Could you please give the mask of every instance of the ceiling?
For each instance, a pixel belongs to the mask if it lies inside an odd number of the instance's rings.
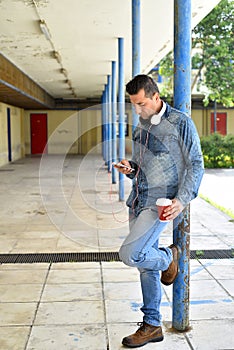
[[[107,80],[107,75],[111,73],[111,61],[118,61],[118,38],[123,36],[125,51],[125,83],[129,80],[132,74],[131,45],[131,0],[14,0],[0,0],[0,52],[3,56],[17,67],[35,83],[41,87],[53,99],[63,101],[100,99]],[[173,47],[173,0],[141,0],[141,61],[142,73],[148,73]],[[19,103],[20,107],[29,108],[41,103],[32,98],[30,103],[30,93],[22,94],[23,88],[12,89],[12,84],[9,85],[6,78],[0,76],[0,101],[5,101],[1,96],[9,96],[14,92],[14,102],[17,106],[17,98],[29,101]],[[196,25],[203,17],[207,15],[220,0],[192,0],[192,26]],[[43,34],[42,30],[46,27],[47,35]]]

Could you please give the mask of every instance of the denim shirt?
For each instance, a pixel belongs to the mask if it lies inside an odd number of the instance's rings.
[[[162,197],[179,199],[184,207],[193,199],[197,196],[199,188],[204,171],[203,158],[201,150],[199,137],[192,119],[185,114],[177,110],[166,104],[166,109],[158,125],[153,125],[150,120],[139,119],[139,123],[133,134],[133,157],[129,162],[135,170],[132,174],[128,175],[133,181],[132,190],[127,200],[127,204],[133,211],[136,216],[143,210],[147,208],[155,209],[155,203],[158,198]]]

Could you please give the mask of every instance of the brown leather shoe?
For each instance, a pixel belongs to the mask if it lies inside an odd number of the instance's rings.
[[[162,272],[161,279],[161,283],[162,283],[167,286],[172,284],[175,280],[178,274],[178,247],[172,244],[168,247],[172,250],[173,258],[173,259],[169,266],[167,270],[163,271]]]
[[[122,339],[122,344],[127,347],[132,348],[140,347],[150,342],[159,342],[163,340],[163,337],[162,330],[161,326],[154,326],[150,325],[145,322],[137,323],[140,327],[135,333],[126,337]]]

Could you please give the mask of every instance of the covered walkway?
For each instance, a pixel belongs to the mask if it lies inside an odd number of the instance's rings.
[[[117,188],[111,183],[101,156],[70,156],[64,160],[59,181],[54,177],[56,165],[61,162],[61,156],[48,156],[50,168],[42,169],[41,157],[28,157],[0,168],[0,191],[1,219],[0,235],[1,241],[0,260],[6,259],[0,266],[0,348],[4,350],[49,350],[58,349],[71,350],[75,349],[116,350],[121,349],[121,337],[135,331],[137,323],[143,319],[140,311],[141,295],[138,272],[110,258],[109,261],[85,261],[45,262],[37,263],[7,263],[7,257],[17,254],[23,259],[28,253],[85,253],[116,252],[128,231],[126,207],[118,201]],[[224,257],[225,252],[231,253],[234,241],[233,223],[230,218],[198,197],[191,204],[191,251],[197,254],[197,259],[191,258],[190,330],[186,333],[175,332],[171,330],[172,308],[172,287],[165,287],[161,311],[163,316],[164,341],[157,344],[147,344],[144,349],[218,350],[234,348],[233,327],[234,266],[233,259]],[[168,245],[172,242],[172,230],[170,226],[162,235],[161,244]],[[223,181],[223,194],[231,192],[227,181]],[[210,259],[204,259],[206,250],[211,250]],[[227,176],[233,180],[234,170],[229,170]],[[126,179],[126,193],[131,186]],[[206,186],[200,186],[205,196]],[[210,176],[208,171],[204,181]]]

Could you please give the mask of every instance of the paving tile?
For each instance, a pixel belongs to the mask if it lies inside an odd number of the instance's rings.
[[[234,279],[230,279],[228,280],[219,280],[219,282],[228,293],[233,297],[234,297]]]
[[[60,232],[59,232],[55,230],[51,230],[51,227],[43,226],[43,229],[41,229],[40,225],[38,228],[34,229],[33,230],[30,224],[25,231],[20,234],[20,238],[27,240],[34,239],[54,239],[56,242],[56,239],[60,237]]]
[[[229,350],[234,349],[234,338],[233,334],[234,320],[230,319],[219,320],[215,320],[191,321],[191,331],[187,333],[187,335],[194,349],[203,350],[201,349],[210,350]]]
[[[35,302],[39,301],[43,285],[41,284],[27,284],[27,286],[24,284],[9,284],[5,285],[1,284],[0,287],[0,302]]]
[[[122,269],[127,269],[131,271],[133,271],[133,268],[126,265],[119,261],[113,261],[109,262],[101,262],[101,266],[103,267],[103,271],[105,271],[105,269],[119,269],[124,270]]]
[[[56,248],[56,252],[87,252],[91,250],[92,251],[99,251],[98,245],[97,247],[95,243],[95,241],[91,248],[89,245],[84,245],[77,241],[74,241],[70,239],[64,234],[59,237]]]
[[[66,325],[75,324],[93,324],[103,323],[104,321],[103,305],[102,301],[77,301],[75,302],[54,302],[40,303],[37,315],[36,316],[35,325],[55,325],[68,324]]]
[[[1,264],[0,266],[0,270],[48,270],[50,264],[48,263],[18,263],[12,264],[8,263],[6,264]]]
[[[97,269],[89,269],[88,271],[85,269],[81,269],[71,270],[65,269],[67,270],[51,270],[49,273],[48,279],[47,280],[47,284],[52,284],[59,283],[57,284],[71,283],[88,282],[86,283],[95,282],[101,282],[101,278],[100,271]]]
[[[7,254],[11,253],[17,241],[17,239],[5,238],[5,236],[3,240],[2,238],[1,241],[0,254]]]
[[[224,299],[230,299],[230,296],[228,294],[215,280],[211,279],[206,280],[200,279],[202,280],[192,280],[190,284],[190,299],[191,303],[193,301],[202,303],[202,301],[209,303],[215,302]],[[164,287],[167,294],[170,300],[172,300],[172,296],[173,290],[172,286],[168,286],[170,287]]]
[[[38,253],[42,251],[44,252],[48,252],[55,251],[57,244],[57,240],[53,238],[47,239],[49,238],[39,238],[31,237],[31,239],[26,239],[20,238],[15,244],[11,251],[11,253]]]
[[[63,229],[63,236],[67,238],[73,242],[78,243],[85,246],[89,246],[91,248],[98,248],[98,239],[97,230],[90,228],[85,230],[81,230],[80,228],[73,231],[66,229],[63,225],[62,231]]]
[[[0,303],[0,316],[1,314],[0,322],[0,326],[21,325],[31,325],[33,320],[37,305],[36,303]]]
[[[63,301],[67,301],[90,300],[102,300],[102,289],[100,283],[82,283],[80,284],[47,284],[43,292],[42,298],[42,302]]]
[[[136,268],[126,269],[112,269],[108,268],[110,269],[103,269],[103,278],[105,282],[121,282],[126,281],[131,282],[135,282],[140,280],[140,276],[139,272]]]
[[[106,307],[106,311],[107,323],[114,323],[133,322],[142,322],[142,314],[140,310],[142,303],[140,299],[136,300],[107,300],[105,301]]]
[[[123,299],[127,300],[128,299],[140,299],[142,294],[141,289],[140,282],[133,282],[119,283],[115,283],[107,282],[109,283],[104,282],[104,293],[105,299],[113,299],[111,300]]]
[[[106,307],[106,311],[107,323],[116,323],[133,322],[137,323],[138,322],[142,322],[143,313],[139,310],[142,305],[142,301],[137,299],[135,300],[107,300],[105,301]],[[165,320],[171,320],[171,315],[172,311],[170,307],[168,306],[161,306],[161,313],[164,321]]]
[[[91,349],[96,350],[106,350],[107,348],[105,334],[105,330],[103,325],[97,326],[94,324],[90,325],[79,325],[53,326],[34,326],[29,340],[28,345],[26,350],[58,350],[62,349],[67,350],[87,350]]]
[[[234,266],[234,258],[230,259],[208,259],[210,260],[203,259],[199,259],[199,261],[202,265],[206,266],[208,264],[211,266],[226,266],[226,265],[230,266]]]
[[[229,246],[230,249],[233,249],[234,247],[234,233],[230,234],[227,235],[227,234],[220,233],[222,234],[222,240],[225,244]]]
[[[196,239],[191,239],[190,244],[190,249],[193,250],[200,250],[207,249],[207,243],[205,244],[204,242],[208,242],[209,246],[208,248],[212,250],[212,249],[216,250],[218,246],[218,249],[228,249],[230,248],[228,245],[221,241],[222,240],[218,237],[214,237],[213,235],[203,235],[199,236],[196,236]]]
[[[145,350],[156,350],[154,349],[171,350],[179,349],[182,350],[189,350],[190,348],[183,334],[174,333],[168,332],[164,326],[163,327],[164,340],[162,342],[154,343],[149,343],[142,348]],[[136,324],[130,323],[121,323],[119,324],[112,324],[108,325],[108,332],[109,336],[110,350],[119,350],[123,349],[122,342],[122,338],[130,334],[134,333],[140,327]]]
[[[190,300],[212,300],[223,299],[228,298],[228,296],[220,285],[214,280],[208,280],[204,281],[201,280],[197,281],[193,281],[193,283],[191,283],[190,292]]]
[[[31,284],[38,283],[43,284],[45,280],[47,274],[47,270],[1,270],[0,273],[0,284],[13,284],[11,283],[18,284]]]
[[[190,305],[190,319],[193,320],[206,320],[211,319],[215,320],[224,319],[233,319],[234,309],[234,303],[231,298],[228,298],[224,299],[215,301],[205,300],[203,302],[199,301],[195,303],[195,302]]]
[[[88,270],[93,269],[100,269],[100,263],[98,262],[67,262],[65,263],[53,263],[51,266],[51,270],[72,270],[76,269],[77,270],[84,269]],[[87,272],[88,274],[88,271]]]
[[[30,331],[30,327],[21,327],[14,326],[10,327],[0,327],[0,349],[5,350],[21,350],[25,349],[25,346],[27,341],[28,335]]]
[[[190,281],[199,280],[205,280],[212,279],[212,276],[206,271],[205,267],[209,266],[211,264],[208,262],[207,261],[205,266],[204,266],[200,264],[191,266],[190,271]]]
[[[214,266],[210,265],[212,266],[208,266],[207,269],[215,279],[221,280],[226,279],[233,279],[234,273],[234,265],[229,265],[223,266],[225,265],[219,266]]]
[[[0,230],[0,237],[2,238],[4,234],[5,235],[20,233],[25,231],[27,225],[24,221],[24,223],[20,225],[13,224],[12,219],[10,225],[4,224],[3,220],[1,223]],[[4,205],[5,207],[5,202]]]

